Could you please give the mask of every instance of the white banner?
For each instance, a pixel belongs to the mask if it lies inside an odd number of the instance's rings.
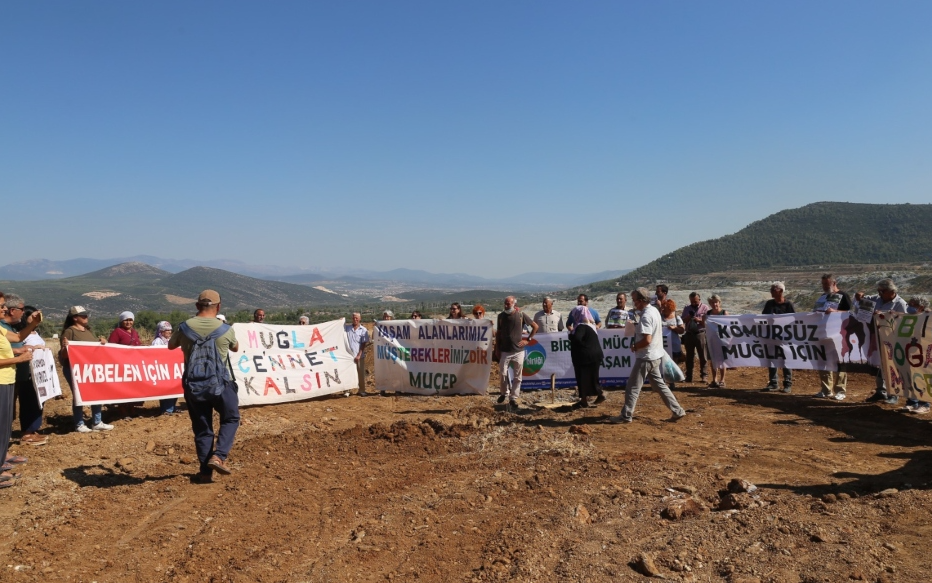
[[[33,352],[33,358],[30,363],[32,380],[38,399],[40,408],[44,407],[44,402],[53,398],[61,396],[62,392],[55,362],[54,356],[51,350],[47,348],[36,348]]]
[[[354,361],[348,350],[344,326],[345,320],[341,319],[320,324],[300,326],[271,325],[254,323],[235,323],[233,327],[239,346],[239,352],[230,353],[231,366],[239,388],[238,394],[240,406],[270,404],[297,401],[358,388],[358,378]]]
[[[709,316],[707,326],[707,341],[715,368],[724,364],[728,367],[770,367],[809,370],[837,370],[839,363],[849,363],[879,365],[879,357],[874,349],[871,328],[847,312],[765,315]]]
[[[377,390],[431,395],[470,394],[486,394],[491,374],[493,333],[491,320],[422,320],[377,321],[373,333],[375,348],[375,381]]]
[[[525,347],[525,357],[522,384],[522,390],[542,389],[551,387],[551,375],[556,375],[556,388],[576,386],[575,372],[572,364],[569,338],[566,332],[544,334],[536,334],[529,345]],[[598,333],[604,356],[599,376],[601,386],[625,386],[636,356],[630,349],[634,336],[634,327],[630,320],[626,328],[606,329],[599,329]],[[666,346],[667,335],[663,335]]]

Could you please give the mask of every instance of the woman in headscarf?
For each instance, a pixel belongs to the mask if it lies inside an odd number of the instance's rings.
[[[167,346],[173,331],[171,323],[167,321],[159,321],[156,330],[156,335],[151,344],[153,346]],[[160,399],[160,410],[163,415],[172,415],[175,411],[177,398]]]
[[[5,329],[0,329],[0,460],[7,460],[7,455],[12,429],[12,423],[14,412],[14,389],[16,378],[16,368],[19,363],[28,362],[33,358],[33,352],[31,347],[26,347],[25,351],[18,355],[14,355],[11,342],[23,342],[42,320],[41,312],[37,311],[28,318],[26,327],[18,332],[9,331]],[[15,485],[16,476],[8,470],[3,470],[0,474],[0,488],[6,488]],[[6,300],[4,295],[0,291],[0,319],[7,316]]]
[[[575,323],[573,331],[569,335],[571,355],[580,399],[572,405],[573,409],[589,407],[588,399],[591,395],[596,397],[594,404],[597,405],[605,400],[602,388],[599,384],[599,371],[604,357],[594,318],[587,306],[575,306],[570,315]]]
[[[129,311],[123,311],[119,317],[119,323],[111,333],[108,339],[108,343],[130,346],[139,346],[141,345],[138,333],[134,327],[134,314]]]
[[[107,343],[107,339],[102,336],[95,336],[88,326],[88,311],[82,306],[73,306],[65,320],[61,336],[61,348],[59,355],[62,372],[74,395],[72,374],[68,354],[68,345],[71,341]],[[87,433],[94,431],[106,431],[113,430],[113,425],[102,422],[102,405],[91,405],[92,419],[92,424],[89,428],[85,423],[83,415],[83,407],[73,404],[73,418],[76,432]]]
[[[140,346],[141,342],[137,331],[134,327],[134,314],[129,311],[124,311],[119,316],[119,321],[117,325],[111,333],[108,339],[108,343],[130,346]],[[116,405],[117,412],[120,417],[131,417],[133,414],[133,407],[143,405],[143,402],[131,402],[127,403],[121,403]]]

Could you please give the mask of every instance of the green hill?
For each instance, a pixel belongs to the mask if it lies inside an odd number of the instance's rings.
[[[833,264],[881,264],[932,261],[932,205],[892,204],[870,204],[819,202],[799,208],[782,211],[755,222],[733,234],[688,245],[634,270],[617,279],[594,283],[586,287],[594,291],[618,289],[669,278],[715,272]]]
[[[250,310],[260,307],[267,309],[285,309],[299,307],[340,307],[349,305],[348,298],[303,285],[257,279],[214,268],[195,267],[174,275],[145,264],[136,262],[122,264],[84,275],[54,280],[0,282],[0,289],[6,292],[19,294],[30,304],[38,306],[54,319],[62,319],[71,305],[83,305],[97,316],[113,316],[124,310],[139,311],[143,310],[168,311],[180,309],[190,311],[199,292],[209,288],[221,292],[225,311]]]

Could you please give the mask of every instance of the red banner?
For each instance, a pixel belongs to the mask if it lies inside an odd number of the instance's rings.
[[[182,349],[168,350],[166,346],[135,347],[112,344],[102,345],[97,343],[79,342],[70,342],[68,348],[75,405],[85,405],[140,401],[179,397],[183,396],[181,381],[184,362]]]

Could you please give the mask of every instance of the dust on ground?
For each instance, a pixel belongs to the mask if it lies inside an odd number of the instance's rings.
[[[624,392],[610,392],[606,403],[589,410],[550,409],[551,391],[524,393],[521,406],[513,412],[490,396],[433,397],[413,396],[333,397],[285,405],[246,409],[230,460],[235,472],[202,486],[189,482],[197,467],[187,414],[157,417],[157,403],[148,403],[133,419],[117,419],[112,433],[78,434],[71,431],[70,398],[47,404],[48,446],[14,446],[13,452],[30,457],[17,486],[0,492],[0,579],[6,582],[61,581],[205,582],[496,581],[645,581],[647,572],[674,581],[780,582],[921,581],[929,577],[924,549],[932,529],[927,513],[932,506],[929,419],[864,402],[874,383],[866,374],[851,375],[847,401],[812,399],[819,386],[816,372],[796,372],[793,395],[762,393],[766,370],[742,369],[728,372],[727,389],[708,389],[694,383],[677,386],[676,395],[690,415],[675,424],[655,393],[643,393],[634,424],[613,426],[600,422],[620,409]],[[569,403],[572,393],[558,390],[555,400]]]

